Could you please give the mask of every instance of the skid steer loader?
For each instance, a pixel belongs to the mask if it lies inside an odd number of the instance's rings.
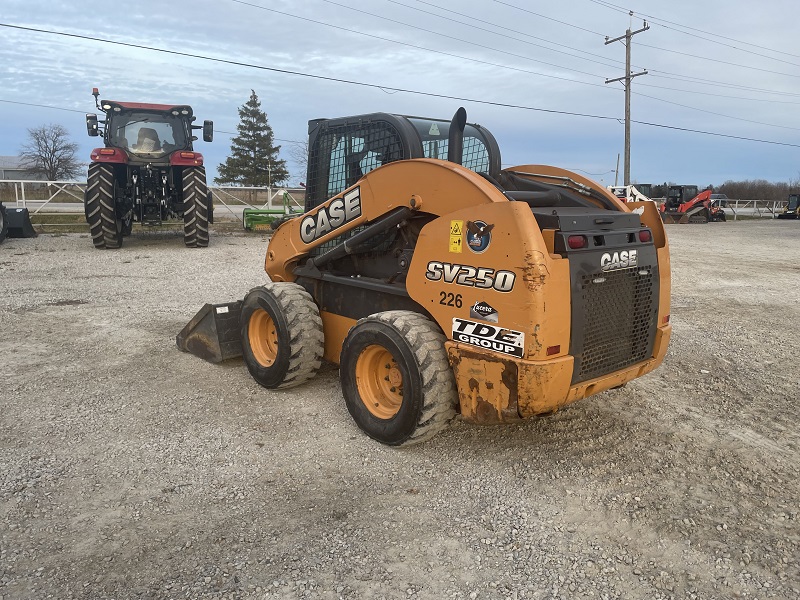
[[[497,143],[487,128],[466,123],[466,112],[461,108],[451,121],[379,113],[346,118],[310,121],[305,213],[280,225],[269,243],[264,264],[272,282],[250,291],[242,301],[215,310],[240,312],[241,352],[251,375],[266,388],[291,388],[313,377],[323,358],[339,365],[344,400],[357,425],[369,436],[387,445],[405,445],[429,438],[458,414],[474,423],[506,423],[552,412],[574,401],[619,386],[654,369],[662,362],[669,342],[670,271],[667,238],[654,202],[623,203],[600,185],[574,173],[550,166],[524,165],[503,169]],[[188,326],[177,341],[184,350],[195,351],[215,330]]]

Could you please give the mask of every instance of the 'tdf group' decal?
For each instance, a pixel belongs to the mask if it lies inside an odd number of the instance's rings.
[[[524,333],[486,324],[470,321],[455,317],[453,321],[453,340],[482,348],[499,352],[519,357],[523,357],[524,343]]]

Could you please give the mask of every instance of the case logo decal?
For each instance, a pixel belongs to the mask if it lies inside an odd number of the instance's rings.
[[[630,250],[611,253],[604,253],[601,257],[600,263],[602,272],[637,266],[637,250]]]
[[[511,355],[522,358],[524,350],[524,333],[494,326],[462,319],[455,317],[453,321],[453,340],[489,350]]]
[[[476,221],[467,221],[467,245],[474,253],[483,253],[488,247],[491,240],[491,232],[495,224],[488,224],[483,221],[478,220]]]
[[[326,234],[361,216],[360,185],[341,197],[335,199],[327,206],[321,207],[316,213],[307,215],[302,219],[300,227],[300,235],[303,243],[310,244]]]

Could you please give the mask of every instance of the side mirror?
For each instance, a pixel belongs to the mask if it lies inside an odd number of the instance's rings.
[[[99,136],[98,123],[98,119],[96,114],[86,114],[86,122],[88,136],[95,137]]]
[[[203,126],[203,140],[206,142],[213,142],[213,121],[209,120],[205,120]]]

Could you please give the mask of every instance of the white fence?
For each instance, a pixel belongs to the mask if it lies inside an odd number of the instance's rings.
[[[83,202],[86,185],[86,181],[43,181],[21,180],[0,180],[0,200],[10,206],[30,208],[31,214],[55,212],[62,213],[83,213]],[[216,204],[221,206],[237,219],[241,217],[243,208],[282,209],[288,206],[295,211],[304,209],[303,199],[305,192],[303,188],[266,187],[217,186],[209,186]]]
[[[86,185],[86,181],[42,181],[20,180],[0,180],[0,200],[10,205],[13,200],[17,207],[28,207],[34,215],[48,207],[55,212],[72,213],[83,212],[83,198]],[[292,209],[302,210],[305,190],[300,188],[243,187],[236,186],[209,186],[216,203],[221,205],[235,217],[240,218],[242,208],[255,208],[282,209],[288,201]],[[787,201],[729,199],[724,210],[736,220],[741,216],[764,218],[774,218],[785,209]]]

